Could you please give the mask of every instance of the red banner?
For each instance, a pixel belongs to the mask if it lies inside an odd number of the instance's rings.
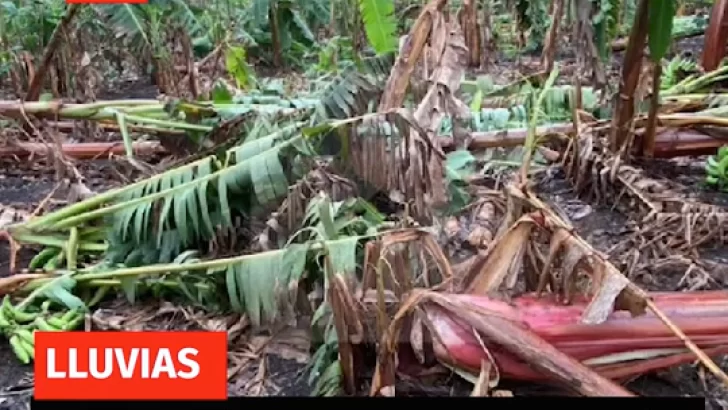
[[[35,399],[66,400],[222,400],[227,399],[227,332],[46,332],[36,331],[35,336]]]

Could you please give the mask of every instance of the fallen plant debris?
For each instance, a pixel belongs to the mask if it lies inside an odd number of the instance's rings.
[[[675,394],[705,395],[713,409],[728,404],[728,292],[728,267],[724,253],[726,213],[725,85],[728,65],[718,64],[723,2],[717,2],[709,23],[697,1],[571,1],[492,3],[432,1],[426,4],[362,0],[350,4],[321,0],[308,4],[194,6],[178,2],[128,6],[60,6],[60,0],[43,0],[47,20],[58,24],[42,39],[0,14],[9,34],[1,33],[0,74],[0,90],[16,94],[0,101],[0,161],[9,166],[0,178],[0,232],[7,258],[0,281],[0,330],[22,364],[34,359],[33,332],[40,330],[224,330],[228,333],[230,395],[314,394],[324,396],[425,394],[445,385],[441,375],[455,375],[468,386],[459,395],[512,397],[523,393],[500,386],[505,380],[547,385],[561,394],[634,397],[645,393],[629,381],[679,367],[704,386]],[[121,74],[132,72],[150,85],[109,97],[101,88],[124,89]],[[702,68],[685,44],[709,28]],[[12,0],[0,9],[20,19],[38,11]],[[584,203],[578,212],[562,209],[546,197]],[[553,181],[564,181],[568,191],[548,191]],[[284,77],[267,78],[259,74],[267,66]]]
[[[423,308],[429,332],[438,332],[432,339],[438,345],[434,347],[439,359],[475,374],[479,372],[483,360],[495,360],[491,365],[500,377],[524,380],[544,380],[544,375],[532,369],[533,362],[514,359],[512,355],[500,348],[482,346],[482,342],[471,330],[475,325],[463,321],[472,316],[460,314],[460,309],[471,309],[486,317],[496,316],[498,325],[504,320],[509,320],[537,334],[565,354],[586,364],[608,379],[622,380],[665,366],[673,366],[681,362],[693,361],[694,357],[661,321],[653,315],[634,318],[626,312],[613,312],[605,322],[596,325],[579,323],[588,303],[584,300],[567,307],[550,298],[538,298],[532,295],[521,296],[507,303],[479,296],[459,295],[432,295],[432,301]],[[660,293],[650,295],[659,309],[663,311],[703,349],[714,354],[724,353],[726,347],[721,335],[725,334],[724,308],[726,292],[696,292],[678,294]],[[443,308],[437,298],[442,298],[452,304]],[[635,333],[647,335],[637,340],[632,339]],[[497,326],[500,332],[504,331],[503,326]],[[422,301],[428,301],[428,296],[423,296]]]

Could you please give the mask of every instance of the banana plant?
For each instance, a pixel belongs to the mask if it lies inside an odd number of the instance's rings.
[[[234,289],[230,296],[239,295],[237,302],[229,301],[232,305],[249,311],[253,318],[266,317],[263,313],[255,314],[253,306],[264,305],[266,313],[274,296],[261,302],[258,294],[270,285],[270,295],[275,283],[287,283],[289,271],[281,267],[283,251],[236,257],[213,261],[203,261],[192,251],[209,242],[222,229],[235,229],[239,218],[246,220],[257,213],[278,205],[288,194],[288,187],[307,171],[298,159],[313,152],[309,145],[323,133],[314,127],[303,133],[307,125],[321,123],[321,116],[311,122],[293,116],[280,119],[254,115],[239,126],[228,131],[233,142],[243,141],[220,154],[213,154],[130,185],[106,192],[86,200],[34,219],[7,228],[10,233],[18,242],[47,246],[31,263],[36,267],[42,266],[53,272],[75,271],[74,280],[122,286],[130,299],[134,296],[138,276],[194,271],[227,272],[227,289]],[[335,84],[321,100],[321,111],[346,116],[356,113],[354,103],[364,97],[345,93],[353,91],[351,82]],[[87,268],[78,269],[78,253],[90,253],[103,262]],[[202,296],[205,286],[185,286],[186,293]],[[248,269],[264,272],[270,276],[264,282]],[[245,288],[257,293],[256,299],[244,298]],[[238,114],[235,104],[227,104],[230,116]],[[359,86],[365,79],[356,72]],[[279,272],[285,276],[277,277],[269,272]]]

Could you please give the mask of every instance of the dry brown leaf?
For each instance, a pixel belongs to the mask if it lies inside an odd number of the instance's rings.
[[[307,363],[310,359],[310,354],[311,340],[309,331],[308,330],[289,327],[277,333],[269,342],[265,350],[265,354],[272,354],[286,360],[293,360],[299,363]]]
[[[549,283],[550,273],[553,264],[566,239],[571,235],[567,230],[558,230],[553,234],[551,236],[551,240],[549,248],[549,253],[546,258],[541,272],[537,289],[537,293],[540,294],[545,290],[547,284]],[[555,292],[555,289],[551,290]]]
[[[489,388],[489,377],[491,365],[489,361],[483,360],[481,362],[481,368],[479,376],[474,385],[471,395],[473,397],[484,397],[488,396]]]
[[[519,219],[503,236],[493,243],[486,256],[479,256],[477,261],[473,263],[464,282],[465,293],[486,295],[497,290],[506,279],[518,273],[522,263],[525,246],[528,242],[535,221],[527,215]]]
[[[513,392],[509,390],[496,390],[492,392],[491,397],[514,397]]]
[[[240,315],[239,319],[233,323],[227,328],[227,332],[228,344],[231,344],[240,337],[245,330],[247,330],[250,325],[247,315]]]
[[[593,265],[592,271],[598,273],[591,276],[596,283],[594,287],[597,289],[590,303],[584,312],[581,321],[590,324],[603,323],[614,309],[615,302],[622,292],[626,289],[630,282],[626,277],[618,272],[614,272],[615,268],[611,265],[606,265],[597,261]]]
[[[440,13],[447,3],[447,0],[433,0],[425,6],[415,22],[407,37],[403,48],[392,70],[378,108],[378,112],[384,112],[401,107],[404,101],[407,89],[410,82],[410,78],[415,67],[419,61],[431,32],[433,25],[433,21]]]

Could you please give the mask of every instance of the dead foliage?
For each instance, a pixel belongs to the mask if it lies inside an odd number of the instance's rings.
[[[722,207],[689,199],[685,195],[686,188],[673,181],[650,177],[642,170],[609,153],[604,140],[595,130],[586,128],[580,136],[572,140],[570,149],[564,159],[564,166],[568,176],[573,181],[575,192],[588,198],[593,202],[614,206],[637,221],[630,236],[610,250],[609,254],[620,255],[631,262],[627,267],[628,276],[640,266],[648,265],[652,261],[678,256],[692,260],[699,259],[699,249],[711,243],[725,243],[724,231],[728,214]]]

